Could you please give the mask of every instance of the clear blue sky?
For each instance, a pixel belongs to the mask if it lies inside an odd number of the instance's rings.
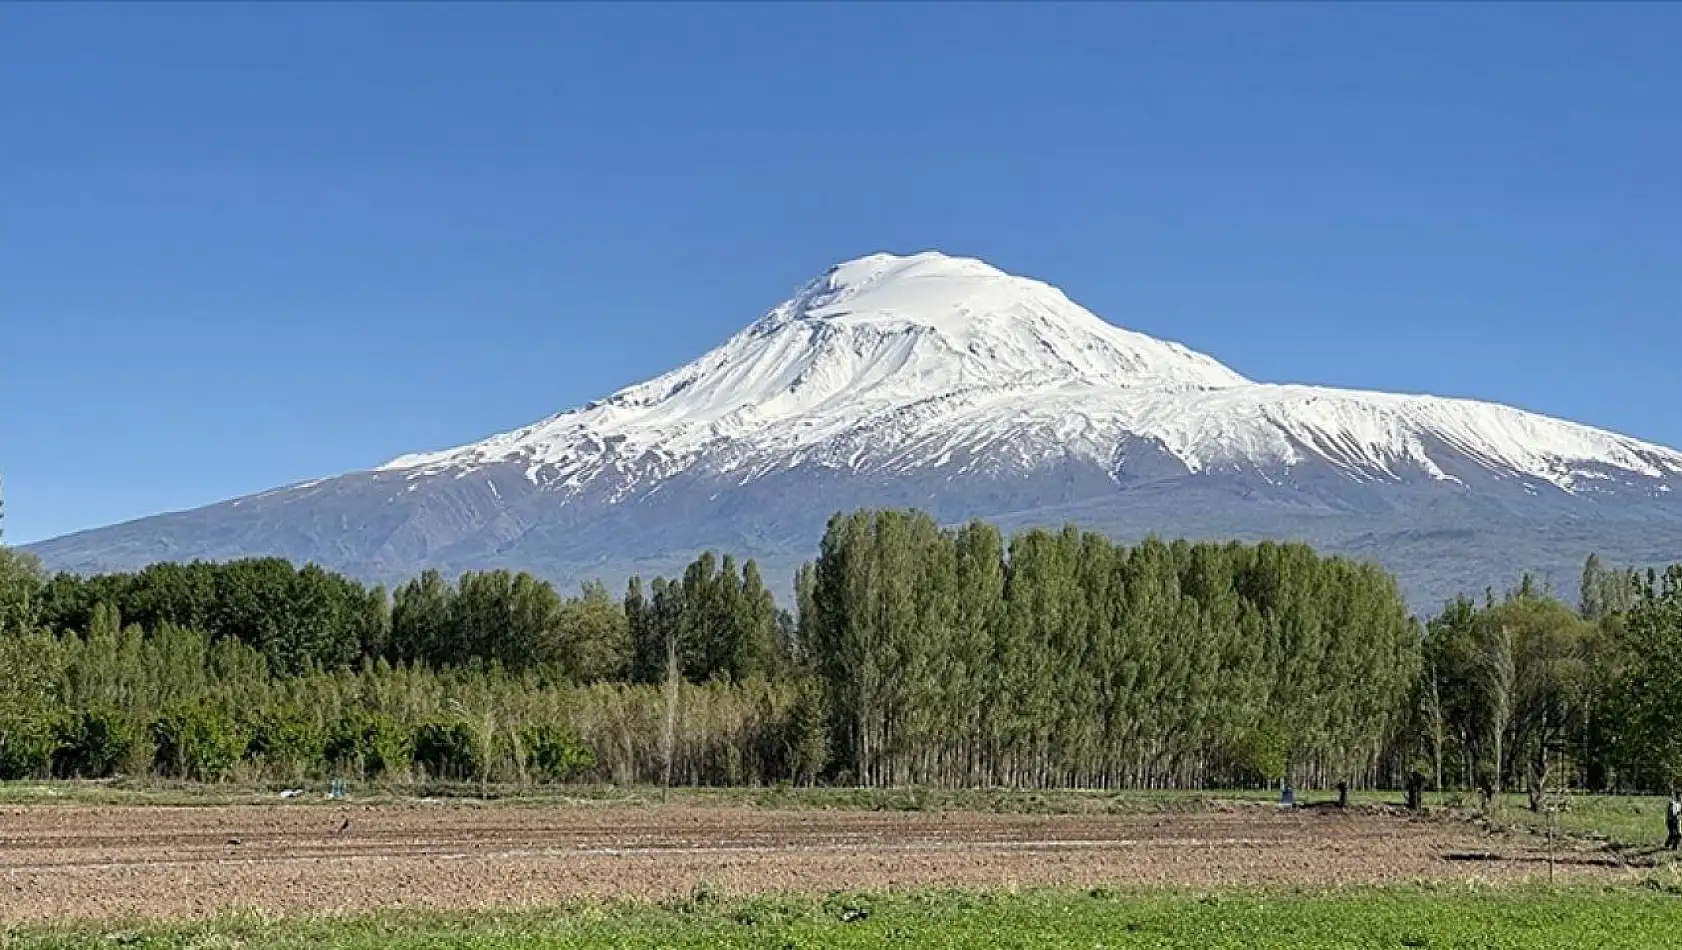
[[[21,542],[376,464],[396,454],[471,441],[597,397],[697,356],[834,262],[873,251],[941,248],[1054,282],[1110,321],[1199,347],[1252,377],[1484,397],[1682,446],[1682,5],[1033,5],[658,6],[331,4],[112,6],[0,4],[0,473],[5,477],[8,541]]]

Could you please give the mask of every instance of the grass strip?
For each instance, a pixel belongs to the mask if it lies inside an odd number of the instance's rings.
[[[239,915],[206,922],[123,928],[17,929],[0,940],[8,950],[66,950],[91,947],[184,948],[239,947],[247,950],[401,948],[567,948],[571,950],[662,948],[1060,947],[1225,950],[1316,950],[1320,948],[1461,948],[1481,950],[1663,950],[1682,947],[1682,885],[1672,873],[1639,887],[1564,889],[1373,888],[1334,891],[1136,892],[1049,890],[980,893],[931,891],[885,895],[840,895],[819,899],[722,899],[703,889],[684,901],[661,905],[605,904],[517,912],[450,914],[384,913],[366,917],[275,921]]]

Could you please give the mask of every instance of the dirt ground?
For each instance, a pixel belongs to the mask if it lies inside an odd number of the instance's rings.
[[[1302,885],[1308,887],[1433,880],[1506,882],[1547,877],[1544,844],[1529,837],[1489,836],[1468,824],[1371,811],[1297,810],[1244,806],[1189,814],[1040,816],[569,804],[542,808],[425,801],[368,806],[289,803],[219,807],[106,807],[38,806],[0,808],[0,921],[200,917],[238,909],[278,915],[340,913],[385,908],[474,908],[547,904],[579,899],[659,899],[689,895],[700,886],[725,895],[923,887]],[[1638,873],[1589,850],[1561,851],[1560,879],[1611,878]]]

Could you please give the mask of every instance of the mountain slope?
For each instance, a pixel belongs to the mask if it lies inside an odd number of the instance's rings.
[[[984,516],[1018,526],[1071,519],[1130,540],[1150,531],[1177,536],[1296,537],[1381,560],[1401,575],[1417,605],[1538,567],[1563,582],[1586,551],[1642,563],[1682,555],[1682,453],[1598,429],[1476,401],[1253,383],[1202,353],[1107,324],[1049,285],[1003,273],[980,261],[928,254],[874,255],[837,266],[708,354],[672,372],[573,411],[464,447],[399,457],[378,469],[47,542],[35,549],[53,565],[85,570],[130,567],[157,559],[278,553],[389,580],[422,568],[523,567],[568,580],[671,568],[704,546],[728,547],[766,560],[773,575],[810,555],[829,512],[858,505],[915,504],[951,521]]]

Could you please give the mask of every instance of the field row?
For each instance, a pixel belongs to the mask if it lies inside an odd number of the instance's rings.
[[[701,890],[733,898],[880,889],[1345,887],[1350,885],[1584,883],[1633,886],[1659,873],[1652,856],[1614,852],[1592,842],[1565,840],[1551,853],[1541,838],[1522,832],[1493,832],[1443,813],[1430,818],[1377,807],[1284,809],[1251,801],[1128,814],[1010,814],[969,811],[778,810],[676,804],[582,803],[498,807],[470,801],[412,800],[376,804],[292,800],[259,804],[190,807],[77,805],[0,807],[0,878],[7,888],[0,921],[210,917],[243,910],[285,916],[404,910],[467,910],[548,906],[580,900],[666,902]]]

